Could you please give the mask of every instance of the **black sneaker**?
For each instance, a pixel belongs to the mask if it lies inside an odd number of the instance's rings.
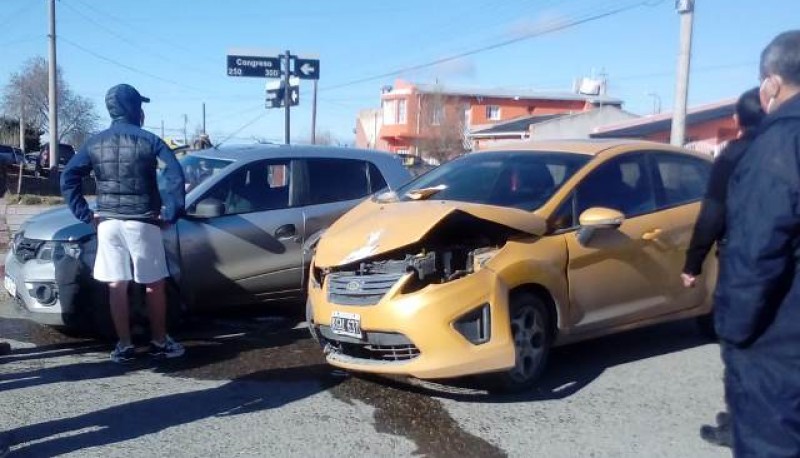
[[[165,341],[161,344],[151,341],[149,353],[151,357],[158,359],[163,359],[176,358],[181,356],[185,353],[185,349],[181,344],[176,342],[170,337],[166,335]]]
[[[708,425],[703,425],[700,430],[700,436],[705,441],[718,446],[732,448],[732,434],[730,426],[720,426],[716,427]]]
[[[0,342],[0,356],[10,354],[12,349],[10,343],[6,342]]]
[[[719,412],[716,416],[716,421],[718,426],[722,427],[726,427],[730,425],[730,414],[727,412]]]
[[[122,346],[119,342],[111,353],[110,356],[111,361],[118,364],[126,364],[131,362],[135,360],[136,357],[135,348],[133,345]]]

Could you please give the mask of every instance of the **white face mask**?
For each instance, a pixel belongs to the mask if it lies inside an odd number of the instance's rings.
[[[769,97],[766,102],[766,104],[764,104],[765,97],[767,89],[765,86],[768,84],[777,84],[769,76],[762,81],[760,88],[760,95],[762,103],[762,107],[767,114],[771,113],[775,107],[776,97],[777,99],[778,90],[774,91]],[[768,82],[773,81],[770,83]]]

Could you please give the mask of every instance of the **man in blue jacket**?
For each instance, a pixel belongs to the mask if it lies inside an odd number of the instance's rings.
[[[730,406],[733,425],[734,455],[738,457],[800,457],[800,29],[778,35],[761,54],[761,102],[766,114],[758,135],[737,166],[730,183],[726,222],[728,242],[720,255],[720,275],[715,304],[715,326],[723,347],[723,358],[729,372],[726,378],[726,395]]]
[[[106,106],[113,120],[110,128],[90,138],[69,162],[62,175],[61,188],[65,199],[77,219],[97,226],[98,247],[93,274],[95,279],[108,284],[112,317],[119,341],[110,356],[113,362],[126,363],[136,358],[130,335],[128,285],[131,280],[145,285],[151,330],[150,354],[157,358],[170,358],[182,356],[185,349],[166,334],[166,307],[165,278],[169,277],[160,225],[174,223],[184,210],[184,176],[180,165],[167,145],[155,135],[142,129],[144,118],[142,103],[150,101],[130,85],[121,84],[111,88],[106,95]],[[90,209],[82,193],[81,182],[93,170],[97,186],[96,211]],[[166,166],[162,173],[162,190],[157,184],[157,170],[159,158]]]

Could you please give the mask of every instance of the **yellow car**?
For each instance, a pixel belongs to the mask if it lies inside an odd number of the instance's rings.
[[[683,288],[680,277],[685,254],[711,169],[711,159],[684,149],[644,141],[608,140],[535,143],[520,149],[474,153],[445,164],[398,189],[377,195],[351,210],[327,230],[319,241],[310,271],[307,312],[310,329],[323,346],[330,364],[349,370],[433,379],[488,373],[506,389],[529,387],[543,371],[551,347],[672,320],[709,316],[716,273],[715,259],[707,259],[701,283],[693,288]]]

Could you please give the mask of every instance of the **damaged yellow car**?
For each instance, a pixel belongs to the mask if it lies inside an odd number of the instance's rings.
[[[521,149],[472,153],[444,165],[398,189],[377,195],[345,214],[320,239],[310,271],[307,315],[310,330],[323,346],[330,364],[349,370],[435,379],[485,373],[509,390],[530,386],[542,372],[552,347],[648,325],[689,317],[707,318],[711,311],[711,294],[716,278],[716,260],[707,259],[702,283],[691,289],[683,288],[679,277],[694,223],[710,172],[711,160],[705,156],[663,144],[638,141],[609,140],[535,143]]]

